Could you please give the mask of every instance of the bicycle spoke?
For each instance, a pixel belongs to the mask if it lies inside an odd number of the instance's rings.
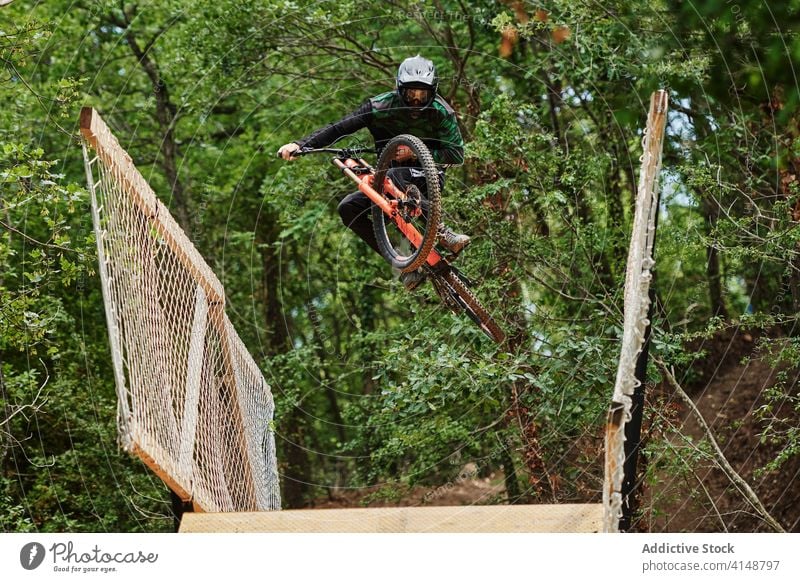
[[[398,225],[377,206],[373,206],[373,225],[381,254],[396,268],[406,273],[415,270],[426,263],[428,256],[436,243],[437,233],[441,217],[440,189],[438,172],[430,152],[421,140],[411,135],[401,135],[391,140],[382,151],[373,180],[376,191],[380,194],[384,193],[385,181],[393,167],[395,155],[399,147],[408,147],[413,151],[424,177],[423,191],[414,183],[396,186],[392,191],[397,193],[397,216],[406,224],[411,225],[421,239],[415,242],[416,247],[409,253],[404,253],[401,249],[401,243],[408,238]]]

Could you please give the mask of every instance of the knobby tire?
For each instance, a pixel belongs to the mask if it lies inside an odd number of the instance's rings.
[[[408,146],[414,153],[420,167],[424,173],[427,184],[427,201],[428,205],[426,221],[426,227],[420,247],[409,255],[403,255],[394,248],[387,231],[387,223],[394,227],[391,217],[385,215],[378,206],[373,205],[373,227],[381,254],[393,267],[405,273],[413,271],[424,265],[437,240],[438,227],[441,220],[441,195],[437,170],[431,153],[420,139],[410,135],[399,135],[388,142],[384,148],[378,161],[373,183],[373,187],[379,194],[383,194],[384,181],[399,146]]]
[[[490,314],[471,291],[467,285],[455,271],[450,270],[442,276],[446,282],[463,303],[459,305],[467,314],[482,330],[482,331],[494,341],[499,344],[505,340],[505,334]]]

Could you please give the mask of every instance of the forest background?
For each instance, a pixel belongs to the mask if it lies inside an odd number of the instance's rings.
[[[143,0],[17,0],[0,8],[0,525],[3,531],[170,531],[170,493],[159,479],[116,447],[115,392],[77,124],[80,106],[96,107],[226,287],[229,315],[272,387],[277,407],[275,425],[284,507],[433,502],[442,487],[475,477],[497,486],[478,503],[598,502],[601,497],[603,429],[619,357],[625,265],[649,95],[658,88],[670,91],[670,109],[663,163],[656,257],[656,300],[645,415],[640,506],[635,525],[639,530],[766,530],[765,519],[720,470],[708,435],[694,432],[675,384],[694,396],[724,453],[784,528],[798,531],[800,450],[797,314],[800,309],[800,137],[795,63],[800,57],[798,0],[492,1],[415,1]],[[467,144],[465,165],[449,170],[444,202],[448,222],[475,240],[460,262],[511,339],[504,347],[493,345],[469,321],[446,314],[430,290],[406,294],[385,263],[341,225],[335,206],[352,188],[324,159],[276,160],[278,147],[352,111],[367,97],[392,89],[398,62],[420,52],[440,68],[440,93],[456,109]],[[719,412],[733,402],[742,410],[734,415]]]

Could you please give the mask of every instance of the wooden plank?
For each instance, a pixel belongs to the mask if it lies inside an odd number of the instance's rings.
[[[153,218],[157,212],[157,198],[147,182],[137,170],[130,156],[121,146],[109,128],[95,110],[89,107],[85,107],[81,109],[80,120],[80,130],[87,143],[95,150],[107,169],[118,181],[121,187],[130,195],[134,202],[146,216]]]
[[[203,286],[210,302],[224,304],[224,288],[200,254],[163,204],[158,199],[152,189],[133,163],[132,158],[121,146],[116,138],[97,112],[92,107],[83,107],[80,116],[80,130],[87,143],[97,152],[100,159],[117,181],[144,215],[148,217],[156,231],[163,237],[165,242],[196,281]]]
[[[170,475],[152,456],[135,442],[133,442],[131,452],[136,455],[160,478],[182,501],[187,502],[191,500],[192,496],[174,479]]]
[[[594,533],[602,531],[603,504],[565,504],[561,505],[518,505],[422,507],[366,508],[309,510],[292,510],[261,512],[184,514],[180,529],[180,533],[236,533],[240,532],[333,533],[539,533],[574,532]]]
[[[184,392],[184,403],[181,422],[180,441],[180,453],[178,465],[182,474],[192,478],[193,472],[193,456],[195,443],[202,375],[204,364],[204,353],[206,334],[208,308],[206,295],[202,286],[198,284],[196,288],[195,305],[186,367],[187,371]]]

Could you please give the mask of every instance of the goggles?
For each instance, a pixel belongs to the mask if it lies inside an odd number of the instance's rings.
[[[433,99],[433,90],[424,88],[409,88],[411,87],[401,89],[401,95],[406,105],[416,107],[421,107],[426,105]]]

